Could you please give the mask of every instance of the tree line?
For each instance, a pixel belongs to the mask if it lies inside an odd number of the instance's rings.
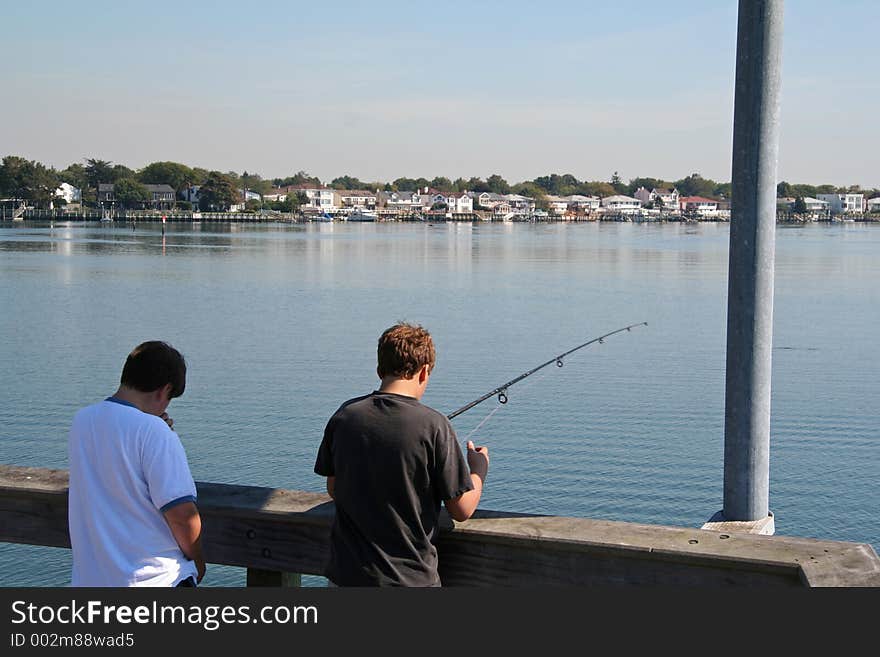
[[[323,188],[324,184],[319,178],[300,171],[290,176],[268,179],[252,172],[216,171],[169,161],[153,162],[138,170],[113,162],[96,158],[85,158],[83,163],[73,163],[61,171],[20,156],[8,155],[0,163],[0,197],[24,200],[31,206],[46,208],[60,203],[54,192],[64,182],[82,190],[83,204],[93,206],[97,204],[97,186],[101,183],[113,183],[116,201],[131,208],[146,204],[151,199],[146,184],[167,184],[175,190],[179,207],[187,208],[183,192],[192,185],[199,185],[200,210],[223,210],[242,200],[241,190],[249,190],[263,196],[280,187],[305,184]],[[483,192],[502,194],[518,194],[535,198],[539,207],[546,207],[546,197],[577,195],[604,197],[617,194],[632,196],[638,188],[677,189],[682,196],[700,196],[718,199],[731,197],[731,183],[715,181],[695,173],[676,181],[639,176],[625,183],[615,171],[606,182],[581,180],[571,174],[551,174],[516,183],[510,183],[497,173],[484,178],[475,177],[451,179],[441,176],[430,179],[401,177],[391,181],[363,181],[349,175],[339,176],[326,183],[327,187],[340,190],[383,191],[387,192],[432,189],[442,193]],[[849,186],[794,184],[783,181],[777,185],[777,196],[800,199],[824,193],[862,192],[869,198],[880,195],[880,189],[863,190],[856,185]],[[247,210],[264,208],[295,212],[305,201],[304,194],[290,194],[285,202],[248,201]]]

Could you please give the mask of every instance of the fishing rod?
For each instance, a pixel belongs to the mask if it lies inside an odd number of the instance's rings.
[[[641,322],[636,324],[630,325],[613,331],[592,339],[559,355],[505,383],[446,416],[450,420],[489,398],[497,394],[499,403],[506,404],[508,400],[507,395],[507,389],[514,384],[524,379],[545,367],[555,362],[558,368],[564,365],[563,358],[574,352],[587,346],[598,342],[602,344],[606,338],[624,331],[628,332],[633,328],[640,326],[647,326],[647,322]]]

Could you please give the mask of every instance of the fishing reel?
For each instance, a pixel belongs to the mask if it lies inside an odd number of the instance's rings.
[[[505,404],[508,402],[508,398],[506,394],[506,389],[498,393],[498,400],[500,404]]]

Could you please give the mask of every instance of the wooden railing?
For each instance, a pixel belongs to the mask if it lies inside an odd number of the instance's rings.
[[[719,587],[835,587],[880,586],[880,559],[871,545],[780,536],[762,536],[677,527],[487,511],[480,511],[465,523],[454,523],[446,517],[438,544],[444,586],[589,586],[593,585]],[[335,506],[326,495],[301,491],[198,482],[198,505],[202,515],[204,549],[208,562],[247,568],[248,586],[299,584],[298,574],[320,575],[327,555],[329,533]],[[67,470],[0,465],[0,541],[69,548],[67,517]]]

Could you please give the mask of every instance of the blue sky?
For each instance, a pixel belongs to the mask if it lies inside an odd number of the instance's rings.
[[[256,172],[271,179],[304,170],[325,180],[345,174],[372,181],[408,176],[485,177],[497,172],[512,183],[551,173],[571,173],[583,180],[652,176],[672,180],[697,172],[717,180],[730,180],[737,1],[729,0],[502,2],[238,2],[65,2],[1,0],[0,22],[5,48],[0,67],[0,155],[17,154],[61,168],[92,156],[138,168],[157,160],[173,160],[212,169]],[[880,187],[880,142],[877,124],[880,3],[873,0],[787,0],[785,12],[779,177],[792,182],[846,184]]]

